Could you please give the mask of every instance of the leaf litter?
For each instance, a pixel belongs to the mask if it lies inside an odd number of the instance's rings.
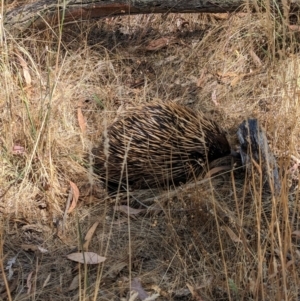
[[[58,40],[48,32],[49,45],[45,50],[45,40],[33,37],[29,40],[22,38],[15,43],[30,50],[31,63],[23,66],[14,53],[10,58],[16,59],[25,86],[30,85],[31,92],[27,110],[19,99],[23,92],[8,62],[3,77],[8,86],[3,84],[0,93],[7,105],[2,107],[1,126],[3,130],[1,138],[1,184],[7,188],[26,165],[26,154],[39,153],[32,161],[20,192],[19,177],[0,201],[10,213],[4,219],[3,252],[10,259],[20,251],[18,258],[11,266],[15,283],[14,296],[21,296],[21,285],[35,268],[39,267],[38,277],[31,274],[31,294],[38,293],[39,299],[76,300],[81,292],[76,289],[78,262],[92,262],[87,269],[87,279],[91,285],[100,283],[101,298],[108,300],[128,300],[131,277],[141,279],[142,289],[152,297],[150,290],[156,284],[164,293],[157,300],[190,300],[197,297],[206,300],[241,300],[234,294],[242,291],[250,298],[274,300],[278,297],[285,300],[283,280],[289,281],[289,299],[296,299],[298,270],[296,265],[300,255],[296,241],[298,225],[299,209],[295,204],[298,197],[298,165],[285,163],[294,175],[292,181],[295,188],[275,202],[261,194],[259,181],[254,183],[252,178],[239,177],[239,171],[228,172],[226,168],[212,169],[206,179],[167,190],[151,190],[136,198],[137,191],[128,191],[126,195],[107,196],[104,184],[96,178],[97,194],[89,205],[78,206],[79,193],[83,201],[90,199],[82,193],[90,183],[86,175],[85,155],[90,143],[97,143],[104,129],[104,119],[109,123],[117,117],[117,108],[138,105],[158,98],[164,101],[175,101],[211,116],[227,131],[233,146],[236,138],[236,125],[251,114],[260,119],[268,129],[270,146],[289,158],[298,157],[299,115],[298,96],[292,93],[297,90],[299,60],[296,53],[289,53],[284,59],[283,51],[272,60],[265,21],[252,14],[243,13],[220,16],[182,14],[183,22],[175,14],[122,17],[111,18],[77,28],[64,27],[62,39],[66,55],[56,57]],[[32,128],[41,128],[40,121],[51,94],[51,112],[38,144]],[[76,101],[94,95],[101,100],[101,107],[94,101],[88,110],[77,110]],[[277,246],[281,240],[288,245],[276,255],[276,265],[271,261],[275,252],[270,246]],[[194,283],[201,283],[202,275],[213,275],[213,280],[200,290]],[[136,211],[145,202],[150,208],[155,205],[156,211]],[[63,236],[54,232],[63,219]],[[81,233],[86,233],[83,252],[79,252],[82,237]],[[35,62],[38,70],[42,69],[38,77],[31,65]],[[21,154],[13,155],[11,149],[14,144]],[[48,225],[50,232],[39,226],[25,226],[36,224]],[[118,29],[125,24],[128,30],[122,34]],[[96,70],[97,62],[105,62],[100,70]],[[36,246],[42,246],[48,253],[41,253]],[[29,252],[19,247],[23,245],[30,245]],[[65,259],[67,253],[76,254],[69,260]],[[79,190],[70,187],[69,178]],[[99,264],[99,253],[106,259]],[[46,191],[42,183],[51,183]],[[258,214],[257,206],[261,206],[262,215]],[[271,275],[273,287],[267,282]],[[260,232],[255,231],[259,220]],[[27,59],[20,49],[25,64]],[[220,230],[227,234],[218,236]],[[39,206],[41,200],[46,206]],[[255,254],[262,254],[260,260]],[[18,213],[14,210],[17,203]]]

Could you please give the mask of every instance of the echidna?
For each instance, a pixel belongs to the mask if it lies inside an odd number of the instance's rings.
[[[205,117],[203,113],[197,113],[187,107],[174,103],[161,103],[157,102],[137,107],[123,114],[107,128],[98,147],[93,150],[95,158],[94,167],[96,173],[100,175],[109,186],[124,188],[128,183],[131,188],[149,188],[164,187],[185,182],[199,175],[207,163],[213,160],[230,154],[230,147],[223,130],[221,130],[215,122]]]

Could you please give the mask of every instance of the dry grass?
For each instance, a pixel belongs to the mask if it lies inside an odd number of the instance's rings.
[[[64,27],[62,36],[56,29],[18,38],[7,35],[1,39],[0,120],[1,138],[0,142],[1,256],[0,299],[21,300],[129,300],[130,280],[137,276],[148,294],[159,293],[158,300],[298,300],[299,270],[299,251],[297,235],[300,214],[298,187],[299,169],[295,158],[300,160],[299,85],[299,33],[292,33],[285,28],[282,21],[263,13],[258,15],[238,14],[222,20],[219,16],[194,14],[161,16],[153,15],[116,18]],[[184,186],[168,192],[159,191],[135,192],[133,196],[107,197],[96,178],[91,177],[86,159],[91,147],[97,143],[106,124],[115,118],[117,111],[156,99],[171,100],[206,112],[227,130],[231,145],[236,146],[236,128],[246,117],[257,117],[265,127],[271,148],[276,155],[284,175],[282,181],[283,190],[279,198],[265,193],[253,177],[245,177],[243,171],[228,172],[194,186]],[[94,222],[100,222],[87,249],[108,258],[102,265],[79,265],[67,259],[66,255],[82,248],[85,235]],[[64,219],[64,213],[70,189],[70,180],[80,188],[80,199],[75,210]],[[146,209],[137,215],[126,216],[122,211],[115,210],[115,205],[128,205],[133,208]],[[159,38],[168,38],[170,43],[156,50],[149,50],[149,45]],[[78,110],[82,112],[87,124],[85,133],[79,128]],[[47,249],[46,253],[36,250],[37,246]],[[5,269],[14,258],[10,271]],[[187,23],[180,27],[183,18]]]

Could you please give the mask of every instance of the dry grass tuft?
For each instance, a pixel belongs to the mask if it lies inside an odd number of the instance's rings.
[[[55,29],[18,38],[7,35],[2,41],[0,63],[1,68],[0,91],[0,137],[1,255],[0,299],[19,300],[129,300],[131,281],[139,277],[143,289],[149,294],[158,293],[157,300],[297,300],[299,277],[299,194],[298,190],[300,153],[299,142],[299,34],[290,32],[283,22],[267,13],[253,14],[241,13],[225,18],[217,15],[187,14],[152,15],[114,18],[64,27],[62,35]],[[107,196],[97,178],[90,174],[88,156],[91,148],[98,142],[103,130],[121,110],[157,99],[174,101],[205,112],[228,131],[228,137],[233,147],[237,144],[236,131],[239,124],[247,117],[257,117],[265,128],[271,149],[276,155],[281,168],[283,192],[277,197],[266,193],[260,183],[257,170],[246,176],[244,170],[224,171],[194,185],[190,184],[168,191],[136,191],[129,195]],[[107,258],[102,265],[83,265],[67,260],[66,255],[83,249],[86,234],[95,222],[99,222],[86,251],[94,252]],[[70,180],[79,188],[80,196],[75,209],[70,213],[65,213],[67,200],[73,201],[70,192]]]

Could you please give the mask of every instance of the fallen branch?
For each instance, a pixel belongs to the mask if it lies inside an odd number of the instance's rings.
[[[157,13],[169,13],[173,12],[180,13],[197,13],[201,12],[210,13],[220,13],[233,12],[244,9],[246,4],[251,8],[258,7],[256,1],[252,0],[192,0],[188,1],[176,0],[135,0],[130,1],[126,0],[40,0],[17,8],[10,11],[5,15],[4,22],[5,27],[10,33],[18,34],[29,28],[34,27],[40,29],[44,28],[49,25],[57,25],[70,22],[121,15],[125,15]],[[294,0],[291,5],[296,11],[299,7],[300,0]],[[280,1],[273,7],[285,7]]]

